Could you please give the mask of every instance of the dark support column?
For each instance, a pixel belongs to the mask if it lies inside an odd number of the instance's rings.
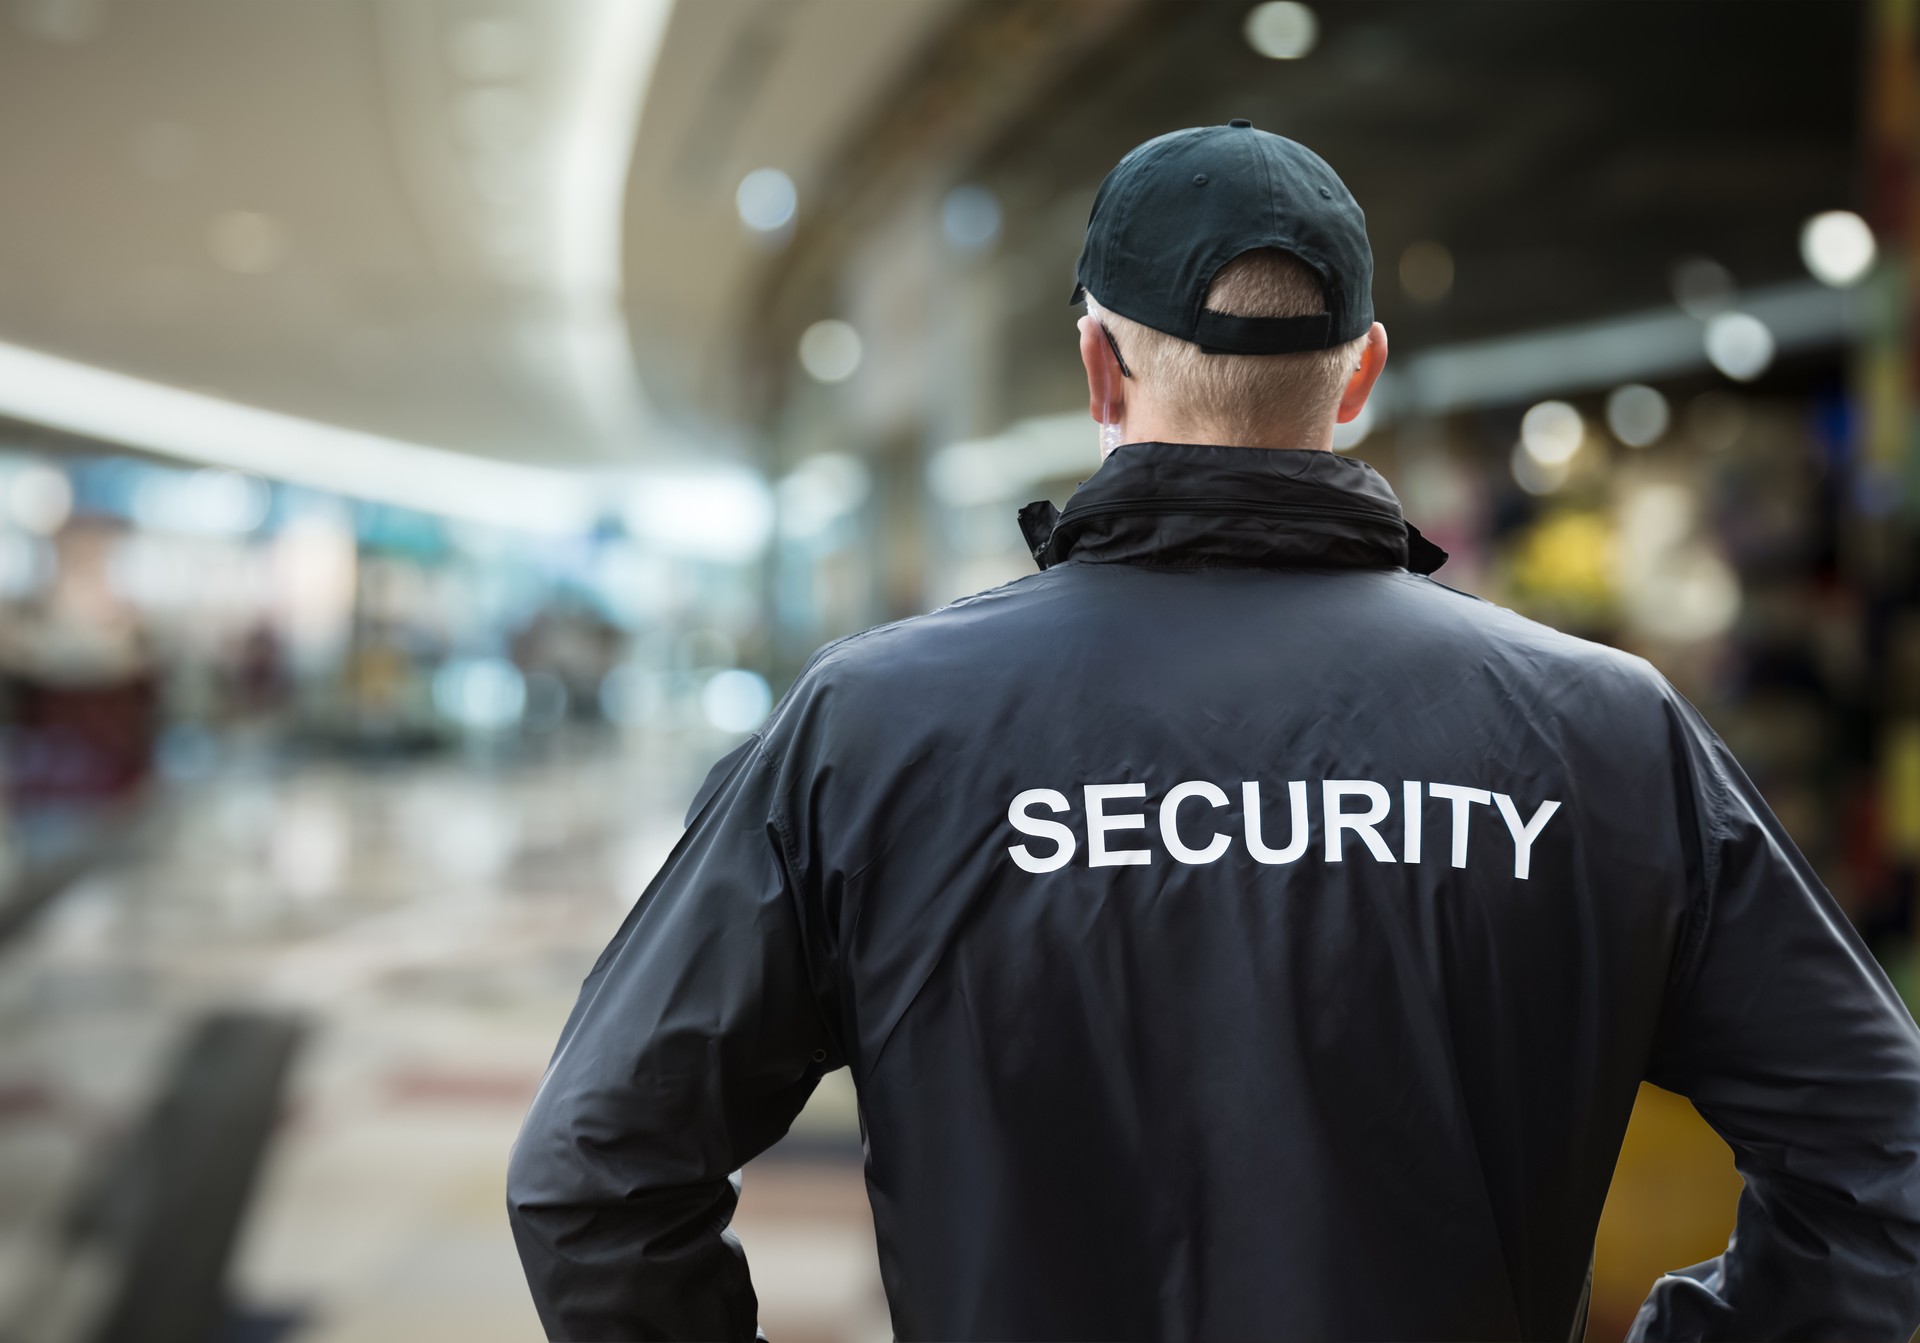
[[[1920,418],[1915,418],[1915,393],[1920,390],[1920,347],[1913,335],[1920,311],[1920,46],[1916,42],[1916,0],[1875,0],[1866,39],[1868,105],[1864,109],[1871,217],[1882,251],[1881,263],[1860,292],[1864,319],[1855,364],[1855,392],[1862,419],[1848,503],[1851,512],[1842,562],[1867,601],[1869,662],[1877,674],[1874,741],[1876,785],[1868,867],[1879,879],[1862,924],[1912,1007],[1920,1000],[1920,967],[1915,954],[1916,913],[1920,911]]]

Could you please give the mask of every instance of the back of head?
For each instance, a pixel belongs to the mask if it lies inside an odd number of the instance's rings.
[[[1087,293],[1088,311],[1105,325],[1123,351],[1137,386],[1136,395],[1151,400],[1161,420],[1181,426],[1188,441],[1255,446],[1285,446],[1310,440],[1331,422],[1344,385],[1358,367],[1367,340],[1364,335],[1325,349],[1283,354],[1204,353],[1199,345],[1134,321],[1102,307],[1097,294]],[[1326,313],[1327,306],[1321,278],[1300,258],[1274,247],[1243,252],[1219,269],[1208,288],[1204,307],[1210,311],[1246,317],[1292,317]]]
[[[1328,447],[1336,416],[1356,414],[1385,360],[1384,332],[1372,318],[1372,252],[1362,209],[1332,167],[1306,146],[1237,118],[1223,126],[1192,127],[1153,138],[1124,155],[1096,192],[1073,291],[1113,339],[1125,388],[1110,383],[1096,345],[1082,332],[1094,416],[1107,424],[1100,402],[1122,405],[1129,429],[1226,446]]]

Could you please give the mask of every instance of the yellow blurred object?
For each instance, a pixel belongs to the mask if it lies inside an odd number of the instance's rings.
[[[1889,726],[1883,756],[1886,848],[1889,856],[1910,861],[1920,857],[1920,720],[1909,719]]]
[[[1744,1184],[1734,1166],[1731,1152],[1684,1098],[1645,1084],[1640,1089],[1597,1232],[1595,1275],[1587,1343],[1605,1343],[1622,1338],[1655,1280],[1665,1272],[1699,1263],[1723,1253],[1732,1230],[1736,1203]]]
[[[1561,510],[1547,515],[1525,532],[1514,547],[1508,570],[1512,598],[1530,615],[1575,621],[1590,620],[1610,613],[1616,601],[1613,524],[1606,514],[1594,511]]]

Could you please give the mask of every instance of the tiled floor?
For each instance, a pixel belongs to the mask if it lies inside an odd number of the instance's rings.
[[[536,764],[453,760],[369,769],[336,764],[242,770],[174,798],[137,863],[92,877],[0,955],[0,1193],[16,1196],[0,1220],[0,1322],[32,1272],[32,1236],[150,1086],[181,1023],[202,1005],[243,1002],[299,1011],[314,1027],[296,1067],[288,1116],[270,1159],[235,1266],[239,1299],[255,1307],[297,1314],[297,1343],[520,1340],[540,1337],[503,1216],[505,1155],[581,976],[678,835],[680,810],[723,741],[653,741],[620,749],[585,742]],[[829,1079],[803,1121],[810,1161],[766,1157],[749,1169],[737,1224],[762,1302],[762,1325],[774,1340],[869,1340],[889,1336],[858,1163],[817,1154],[845,1146],[854,1121],[845,1074]]]

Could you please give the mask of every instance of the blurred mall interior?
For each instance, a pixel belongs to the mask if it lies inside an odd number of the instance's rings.
[[[539,1336],[503,1219],[504,1156],[582,974],[678,834],[685,799],[822,641],[1028,572],[1014,509],[1067,495],[1098,464],[1067,297],[1093,188],[1123,150],[1160,131],[1241,116],[1318,148],[1366,205],[1393,359],[1372,411],[1339,444],[1382,468],[1423,530],[1452,553],[1445,582],[1654,660],[1728,738],[1906,996],[1920,993],[1914,917],[1920,854],[1920,454],[1914,417],[1920,106],[1915,0],[1636,4],[1591,0],[0,0],[0,1340],[520,1340]],[[850,1084],[831,1077],[788,1140],[748,1169],[738,1228],[776,1341],[886,1338]],[[1726,1150],[1681,1099],[1644,1091],[1600,1232],[1591,1339],[1618,1339],[1655,1274],[1719,1252],[1740,1184]]]

